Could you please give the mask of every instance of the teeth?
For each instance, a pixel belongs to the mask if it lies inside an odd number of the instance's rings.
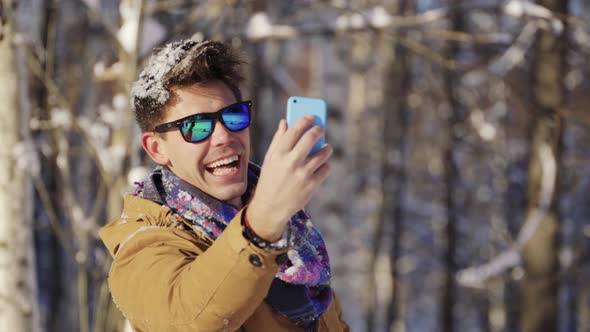
[[[234,171],[235,168],[217,168],[212,171],[213,175],[218,176],[222,176],[230,173]]]
[[[205,166],[208,168],[214,168],[231,163],[238,160],[238,155],[234,155],[224,159],[218,160],[207,165]]]

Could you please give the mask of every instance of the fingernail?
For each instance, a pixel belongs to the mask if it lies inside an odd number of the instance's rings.
[[[304,117],[308,120],[314,120],[314,116],[310,114],[306,114]]]

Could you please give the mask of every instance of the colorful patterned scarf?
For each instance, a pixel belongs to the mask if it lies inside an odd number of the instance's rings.
[[[308,214],[302,210],[292,217],[284,237],[289,243],[291,248],[288,252],[289,261],[280,267],[265,300],[268,303],[299,326],[310,327],[327,309],[332,301],[333,294],[330,285],[331,272],[327,250],[320,233],[313,225]],[[177,214],[190,221],[198,231],[205,233],[214,240],[221,234],[227,225],[239,211],[228,203],[219,201],[179,178],[166,168],[156,167],[145,182],[138,182],[133,195],[148,199],[166,205]],[[260,173],[260,168],[250,162],[248,170],[248,186],[242,201],[247,202],[254,190]]]

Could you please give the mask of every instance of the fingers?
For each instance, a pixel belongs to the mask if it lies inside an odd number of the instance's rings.
[[[305,166],[306,170],[309,174],[314,174],[320,167],[326,163],[333,153],[333,149],[330,145],[326,144],[318,151],[311,157],[310,157]]]
[[[312,182],[315,187],[313,190],[317,189],[327,178],[329,176],[330,170],[331,169],[329,163],[324,163],[319,167],[313,175],[311,179]]]
[[[306,130],[313,124],[314,120],[313,115],[308,114],[303,117],[296,122],[295,125],[288,129],[284,136],[285,141],[283,147],[284,151],[288,151],[292,150]]]
[[[287,124],[285,119],[281,119],[279,123],[279,128],[282,132],[283,134],[287,129]]]
[[[318,151],[312,156],[309,156],[311,150],[320,138],[325,135],[324,129],[319,126],[309,127],[313,123],[314,117],[311,115],[307,115],[302,118],[292,127],[288,128],[285,120],[281,119],[266,154],[265,160],[271,156],[278,157],[282,160],[290,160],[290,165],[289,169],[293,169],[293,167],[302,167],[305,173],[310,175],[315,173],[323,164],[325,164],[332,154],[333,150],[331,146],[327,144]]]
[[[268,151],[271,151],[276,148],[276,146],[280,144],[279,142],[287,130],[287,127],[285,119],[281,119],[278,126],[277,130],[273,136],[273,137],[269,146]]]
[[[310,193],[314,193],[323,182],[328,178],[331,168],[327,161],[331,155],[333,151],[330,145],[326,145],[311,158],[310,158],[306,167],[310,172],[311,176],[309,178],[308,185],[308,189]]]
[[[296,159],[301,160],[299,159],[304,159],[308,157],[313,147],[320,138],[325,134],[323,129],[319,126],[315,126],[303,134],[303,135],[293,148],[293,152]]]

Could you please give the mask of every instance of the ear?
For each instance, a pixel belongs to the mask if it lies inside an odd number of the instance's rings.
[[[169,163],[169,159],[167,156],[160,137],[157,137],[157,134],[153,132],[143,132],[142,135],[142,145],[144,149],[153,161],[158,164],[162,165],[166,165]]]

